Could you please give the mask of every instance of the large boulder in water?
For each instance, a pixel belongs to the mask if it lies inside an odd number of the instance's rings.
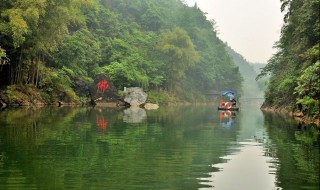
[[[129,89],[128,87],[125,93],[124,101],[128,103],[129,104],[133,107],[137,107],[145,103],[147,99],[147,95],[143,90],[142,88],[136,87],[130,87]]]
[[[100,102],[117,102],[119,99],[118,91],[109,77],[104,74],[99,74],[101,75],[97,75],[94,80],[94,83],[89,86],[89,93],[92,100]]]

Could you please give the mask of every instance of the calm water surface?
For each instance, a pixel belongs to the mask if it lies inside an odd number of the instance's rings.
[[[306,189],[319,190],[319,131],[313,126],[306,127],[282,116],[263,113],[255,106],[244,106],[238,113],[218,112],[215,107],[206,106],[194,107],[163,107],[158,110],[148,111],[141,109],[75,108],[9,109],[0,112],[0,189],[159,189],[205,189],[228,190],[295,190]]]

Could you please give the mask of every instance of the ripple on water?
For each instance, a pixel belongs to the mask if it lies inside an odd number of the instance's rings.
[[[225,156],[221,157],[225,162],[220,163],[212,165],[212,167],[217,168],[218,172],[214,172],[210,173],[210,177],[200,179],[203,181],[202,184],[210,186],[209,188],[200,188],[203,189],[215,189],[232,190],[237,189],[241,190],[254,189],[265,190],[280,189],[275,185],[276,181],[275,171],[272,164],[273,162],[273,158],[264,156],[264,151],[265,149],[262,143],[245,141],[243,142],[239,142],[237,147],[230,147],[231,153]]]

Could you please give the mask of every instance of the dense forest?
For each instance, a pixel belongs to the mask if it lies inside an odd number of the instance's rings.
[[[281,10],[285,13],[284,18],[284,24],[282,28],[280,40],[275,44],[278,50],[278,51],[269,61],[257,78],[270,74],[271,76],[269,84],[265,94],[265,100],[264,107],[273,107],[278,108],[285,107],[292,111],[300,111],[305,115],[314,116],[319,118],[320,84],[320,60],[319,56],[320,40],[320,16],[319,18],[320,2],[317,0],[281,0],[282,3]]]
[[[218,91],[226,89],[241,90],[242,78],[238,68],[225,49],[225,45],[217,36],[214,20],[207,20],[206,14],[199,9],[196,4],[192,7],[187,6],[183,1],[177,0],[37,0],[22,1],[18,0],[2,0],[0,6],[0,84],[2,96],[9,103],[15,102],[26,96],[48,103],[61,100],[78,103],[88,98],[75,93],[75,81],[79,79],[92,82],[97,74],[106,74],[112,81],[118,90],[134,86],[143,87],[152,98],[155,93],[158,99],[166,100],[173,97],[180,101],[200,101],[205,99],[205,91],[214,89]]]

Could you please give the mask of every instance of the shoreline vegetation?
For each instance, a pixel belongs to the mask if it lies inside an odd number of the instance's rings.
[[[32,90],[25,88],[20,88],[16,86],[11,86],[9,89],[0,91],[0,108],[4,109],[8,107],[33,107],[56,106],[91,106],[91,98],[87,97],[88,98],[76,98],[70,101],[63,101],[58,99],[54,99],[44,100],[42,96],[46,96],[42,92],[38,90],[33,88]],[[182,100],[177,99],[177,97],[170,97],[168,94],[165,98],[163,97],[152,97],[155,92],[152,92],[152,96],[147,99],[146,103],[153,103],[158,104],[164,106],[178,106],[201,105],[210,105],[214,103],[205,101],[207,100],[190,102]],[[125,107],[123,95],[117,100],[107,101],[101,101],[102,97],[98,98],[94,106],[113,107]]]
[[[260,109],[264,112],[275,113],[275,114],[279,114],[284,116],[293,118],[300,123],[310,125],[316,125],[320,130],[320,120],[319,118],[311,117],[307,115],[305,115],[301,112],[297,111],[293,111],[293,110],[287,107],[276,108],[274,107],[266,107],[262,106]]]
[[[36,97],[30,97],[30,94],[25,93],[21,92],[18,93],[21,99],[15,97],[14,100],[8,100],[15,103],[10,104],[3,101],[4,94],[0,91],[0,111],[7,108],[16,107],[31,107],[36,108],[50,106],[60,107],[61,106],[90,106],[89,98],[85,103],[83,99],[82,102],[78,101],[74,102],[64,102],[60,101],[48,102],[44,102]],[[287,107],[268,107],[263,105],[260,109],[264,112],[268,112],[287,115],[286,116],[294,118],[298,122],[306,124],[315,124],[320,129],[320,119],[318,118],[312,117],[305,115],[301,112],[293,110]],[[215,103],[211,101],[211,102],[204,101],[202,102],[196,102],[178,101],[178,100],[174,102],[173,99],[169,100],[159,103],[160,106],[189,106],[194,105],[198,106],[209,105],[215,105]],[[119,101],[107,102],[97,102],[95,106],[100,107],[109,107],[113,108],[122,107],[126,107],[123,103],[122,105],[120,99]],[[39,92],[35,94],[39,95]],[[147,101],[150,102],[149,98]]]

